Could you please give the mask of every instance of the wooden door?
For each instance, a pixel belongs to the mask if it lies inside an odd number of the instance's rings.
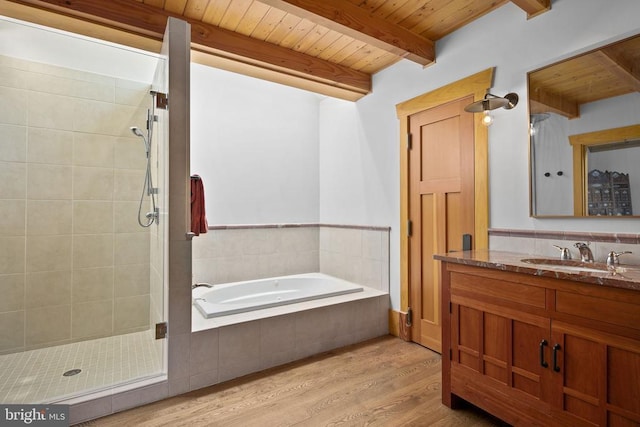
[[[409,116],[409,129],[411,137],[411,147],[409,153],[409,219],[411,223],[411,232],[409,240],[409,259],[410,305],[413,314],[412,341],[441,353],[441,324],[440,301],[441,290],[439,261],[433,260],[433,254],[462,249],[462,234],[474,234],[474,128],[473,115],[464,111],[464,107],[473,101],[473,97],[466,97]]]

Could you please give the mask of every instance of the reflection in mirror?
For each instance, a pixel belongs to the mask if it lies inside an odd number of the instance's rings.
[[[585,135],[594,135],[605,130],[625,129],[640,124],[640,35],[600,48],[528,73],[530,121],[530,196],[532,216],[580,216],[597,215],[615,216],[640,215],[640,178],[634,168],[639,162],[631,163],[636,151],[618,150],[603,150],[608,144],[623,143],[629,148],[631,139],[625,137],[601,140],[596,144],[585,143]],[[589,210],[588,172],[596,169],[605,172],[616,172],[629,176],[630,202],[636,201],[636,209],[616,210],[609,206],[604,210]],[[578,145],[569,140],[579,135],[583,137]],[[607,154],[594,155],[595,150]]]

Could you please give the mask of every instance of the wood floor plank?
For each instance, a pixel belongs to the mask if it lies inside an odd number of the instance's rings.
[[[505,425],[474,408],[453,411],[441,404],[441,360],[439,355],[414,343],[409,343],[392,336],[386,336],[312,357],[241,378],[85,423],[80,426],[137,426],[146,427],[169,426],[273,427],[308,426],[471,426],[477,427]]]

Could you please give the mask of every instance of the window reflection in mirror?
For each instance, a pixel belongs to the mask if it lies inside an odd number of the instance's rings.
[[[569,140],[571,136],[594,133],[607,129],[625,128],[640,123],[640,36],[635,36],[533,71],[528,74],[530,123],[530,195],[532,216],[589,216],[588,173],[598,158],[592,159],[591,149],[582,148],[582,158],[578,159],[575,148]],[[634,196],[640,189],[640,183],[634,184],[633,172],[621,161],[627,157],[610,154],[605,155],[615,162],[605,165],[601,170],[630,174],[631,202],[636,201],[634,215],[640,215],[640,195]],[[578,160],[583,164],[582,169],[575,169]],[[581,194],[575,194],[577,187]],[[606,143],[618,142],[610,140]]]

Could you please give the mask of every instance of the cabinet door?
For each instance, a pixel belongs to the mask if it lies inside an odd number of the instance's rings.
[[[640,425],[640,343],[636,340],[596,331],[560,322],[553,321],[552,327],[553,349],[555,345],[555,362],[552,354],[552,368],[555,372],[553,405],[558,417],[570,422],[574,425],[595,425],[617,427],[636,426]]]
[[[547,363],[550,354],[547,346],[543,346],[544,356],[540,355],[540,342],[550,343],[550,323],[549,319],[504,308],[487,308],[453,304],[452,313],[452,370],[469,378],[482,379],[486,383],[509,394],[510,398],[516,399],[542,412],[549,412],[546,406],[547,390],[543,385],[550,372],[548,368],[543,367],[541,362]]]

